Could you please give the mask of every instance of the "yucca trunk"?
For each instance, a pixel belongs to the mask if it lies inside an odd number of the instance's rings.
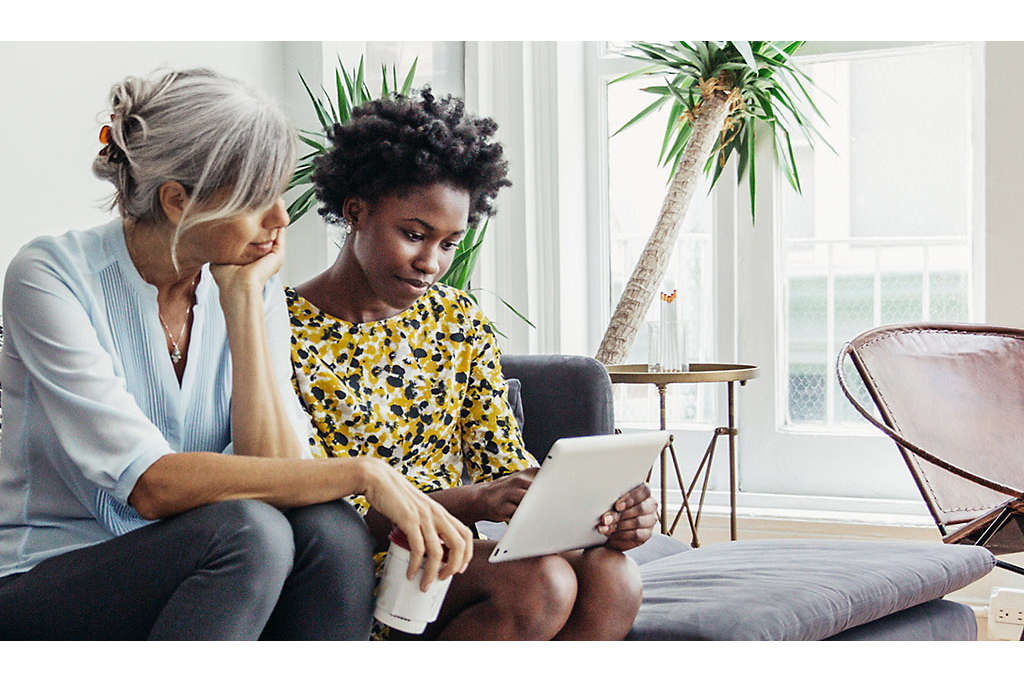
[[[729,91],[713,89],[694,113],[693,128],[680,162],[672,178],[664,200],[656,227],[647,242],[612,316],[596,356],[597,360],[607,365],[622,363],[632,346],[641,323],[654,297],[657,287],[664,275],[682,221],[690,204],[695,190],[701,183],[702,169],[714,146],[722,129],[731,104]]]

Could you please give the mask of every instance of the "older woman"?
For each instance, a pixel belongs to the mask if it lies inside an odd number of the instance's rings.
[[[97,228],[37,239],[21,249],[8,268],[2,300],[6,337],[0,368],[4,414],[4,447],[0,465],[0,639],[57,638],[366,638],[371,624],[373,572],[371,539],[357,513],[340,497],[362,493],[411,538],[414,571],[424,562],[427,581],[466,569],[472,552],[468,529],[385,464],[374,460],[311,460],[305,443],[309,424],[290,387],[288,312],[278,276],[288,221],[281,195],[294,165],[294,135],[278,107],[240,83],[204,70],[170,72],[152,79],[128,78],[112,87],[110,123],[102,128],[94,173],[114,183],[119,218]],[[441,563],[442,542],[449,547],[448,561]]]
[[[335,262],[326,271],[287,293],[293,333],[292,356],[297,387],[317,430],[310,444],[330,457],[350,461],[386,461],[465,523],[509,519],[537,472],[506,399],[497,338],[489,322],[468,294],[437,283],[451,265],[459,242],[471,226],[493,211],[491,204],[501,187],[509,184],[502,146],[490,138],[497,128],[493,120],[468,116],[458,98],[437,99],[427,88],[415,97],[377,100],[354,110],[350,123],[333,128],[333,149],[319,162],[314,178],[323,213],[343,220],[348,234]],[[454,577],[437,621],[427,628],[426,636],[456,639],[623,639],[640,608],[641,586],[637,566],[621,552],[649,539],[655,520],[655,505],[645,485],[626,494],[595,525],[610,538],[604,547],[497,564],[486,561],[495,543],[480,539],[467,572]],[[373,500],[356,500],[381,544],[388,527]]]

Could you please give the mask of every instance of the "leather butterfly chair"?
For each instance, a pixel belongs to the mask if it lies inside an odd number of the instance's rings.
[[[978,544],[998,555],[1024,551],[1024,330],[971,324],[914,324],[884,326],[862,333],[846,345],[837,358],[836,372],[842,390],[859,413],[896,443],[946,543]],[[844,377],[844,362],[849,355],[882,419],[881,423],[854,396]],[[1024,567],[997,560],[998,566],[1024,575]]]

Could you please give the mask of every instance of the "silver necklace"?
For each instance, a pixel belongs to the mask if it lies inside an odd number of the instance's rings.
[[[187,311],[182,327],[177,336],[177,340],[172,336],[158,309],[158,317],[172,345],[172,350],[170,356],[173,363],[176,364],[181,361],[183,357],[178,344],[178,341],[183,339],[184,332],[190,316],[191,310]]]
[[[184,333],[191,314],[191,307],[187,311],[181,329],[176,337],[172,335],[159,310],[159,303],[158,306],[158,318],[172,347],[170,354],[173,365],[179,363],[183,358],[178,342],[183,340]],[[137,263],[129,241],[126,234],[125,242],[129,255],[133,262]],[[192,284],[193,292],[197,286],[200,275],[198,272]]]

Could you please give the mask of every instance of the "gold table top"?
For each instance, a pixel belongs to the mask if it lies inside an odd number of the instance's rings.
[[[745,381],[759,376],[759,368],[753,365],[710,363],[690,363],[688,372],[649,372],[646,364],[609,365],[606,368],[613,384],[649,384],[662,385],[674,383],[699,383]]]

